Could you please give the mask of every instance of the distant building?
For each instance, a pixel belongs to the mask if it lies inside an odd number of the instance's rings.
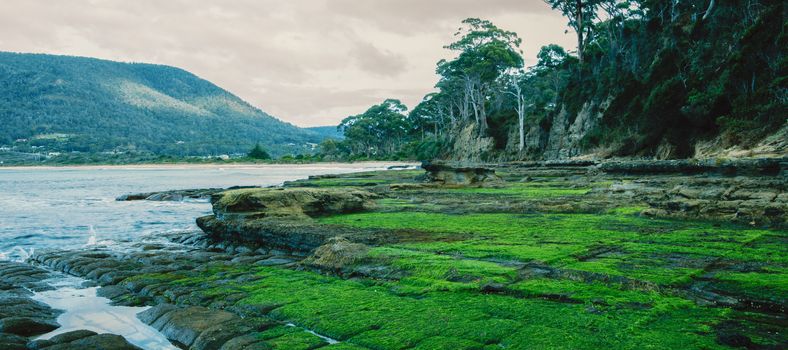
[[[229,160],[230,158],[230,156],[225,154],[223,154],[216,157],[222,160]]]

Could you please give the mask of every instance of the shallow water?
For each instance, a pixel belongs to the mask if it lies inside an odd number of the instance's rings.
[[[243,186],[267,186],[319,174],[338,173],[383,169],[390,164],[376,163],[351,164],[228,166],[190,166],[33,168],[0,168],[0,259],[22,260],[32,249],[53,248],[79,248],[90,241],[108,244],[135,240],[142,236],[175,230],[196,229],[195,218],[210,213],[210,205],[203,201],[165,202],[138,201],[120,202],[114,200],[120,194],[179,189]]]
[[[51,282],[57,289],[35,293],[33,299],[43,302],[54,308],[65,311],[56,319],[61,327],[49,333],[40,336],[36,339],[48,339],[56,335],[77,330],[90,330],[99,333],[109,333],[124,336],[129,342],[145,349],[154,350],[177,350],[164,336],[154,329],[138,320],[135,316],[149,307],[136,307],[114,306],[109,305],[110,300],[96,295],[98,287],[81,288],[85,280],[73,277],[66,277]]]

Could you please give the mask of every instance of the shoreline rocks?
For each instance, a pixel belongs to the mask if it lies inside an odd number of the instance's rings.
[[[324,226],[314,225],[312,218],[326,215],[359,212],[369,210],[375,206],[373,200],[379,196],[367,191],[350,189],[290,188],[279,188],[275,189],[248,189],[223,192],[212,197],[214,215],[197,218],[197,225],[212,238],[218,240],[239,242],[296,252],[306,253],[322,245],[331,238],[336,236],[361,237],[366,236],[350,231],[338,232]]]
[[[141,200],[156,201],[182,201],[187,199],[196,200],[208,200],[212,195],[229,190],[249,188],[259,188],[255,186],[235,186],[228,188],[218,188],[196,189],[173,190],[150,192],[124,194],[116,197],[116,201],[137,201]]]
[[[64,333],[47,340],[32,340],[32,338],[45,334],[60,328],[56,318],[63,312],[52,308],[45,304],[32,299],[33,291],[41,291],[54,289],[45,280],[57,277],[52,273],[41,268],[24,263],[8,262],[0,262],[0,349],[7,350],[35,350],[39,349],[62,350],[103,349],[136,350],[142,350],[129,343],[122,336],[109,334],[98,334],[91,331],[81,330]]]
[[[425,162],[421,167],[427,171],[426,179],[430,182],[448,186],[482,186],[499,183],[502,179],[495,174],[494,168],[471,164],[443,162]]]

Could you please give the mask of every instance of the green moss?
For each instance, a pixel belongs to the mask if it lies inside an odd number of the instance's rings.
[[[351,343],[374,349],[396,349],[431,346],[441,339],[453,339],[448,344],[466,344],[477,348],[483,344],[501,344],[514,349],[522,348],[528,344],[558,345],[563,348],[625,348],[648,344],[656,348],[670,348],[666,344],[682,343],[699,347],[717,348],[712,338],[702,334],[723,316],[724,310],[701,308],[688,301],[672,298],[662,298],[655,294],[635,297],[631,303],[639,301],[643,304],[653,301],[654,307],[629,307],[624,300],[631,297],[627,292],[601,286],[586,292],[590,300],[592,294],[607,293],[611,295],[609,306],[600,307],[601,311],[590,310],[588,304],[575,304],[527,297],[521,298],[504,295],[490,295],[467,291],[446,291],[428,292],[417,297],[397,294],[396,289],[399,283],[391,282],[371,285],[319,275],[310,272],[263,268],[259,272],[263,279],[255,283],[250,296],[241,302],[253,304],[281,303],[285,305],[272,313],[272,317],[301,324],[320,333]],[[633,338],[632,334],[653,334],[651,328],[656,325],[670,337],[647,339],[650,343]],[[581,285],[571,287],[579,293],[583,292]],[[672,318],[673,322],[662,322]]]
[[[556,186],[555,184],[525,183],[510,183],[503,187],[469,187],[443,190],[451,194],[459,193],[462,194],[477,194],[496,196],[508,196],[524,198],[547,198],[554,197],[577,196],[586,194],[591,189],[587,188],[572,188]]]
[[[267,343],[271,345],[273,349],[292,350],[304,350],[315,349],[326,345],[326,342],[314,335],[306,332],[300,332],[298,333],[294,333],[288,334],[276,339],[270,340]]]
[[[299,327],[274,327],[258,334],[271,348],[307,349],[319,346],[330,349],[669,349],[722,349],[716,338],[720,328],[732,320],[741,323],[736,329],[760,344],[781,344],[781,333],[761,317],[726,308],[700,305],[693,300],[689,286],[706,286],[725,295],[782,304],[788,289],[788,249],[784,244],[787,232],[709,222],[654,219],[633,215],[645,209],[634,202],[594,214],[524,214],[513,209],[508,213],[476,213],[477,203],[585,201],[587,188],[574,188],[564,180],[507,184],[499,188],[416,188],[391,190],[389,198],[377,199],[376,211],[316,218],[317,224],[338,225],[331,229],[356,228],[402,233],[403,239],[369,249],[365,256],[342,270],[347,279],[298,268],[231,265],[215,260],[194,270],[171,274],[151,274],[135,277],[141,281],[166,282],[194,290],[190,296],[197,301],[273,307],[267,317],[283,323],[291,322]],[[371,173],[351,178],[310,180],[333,186],[347,180],[385,183],[404,180],[400,177]],[[304,328],[341,341],[331,346]],[[454,199],[462,204],[434,203],[437,197]],[[447,208],[458,214],[441,213]]]
[[[767,267],[757,271],[745,272],[725,271],[714,274],[714,278],[718,288],[741,295],[757,299],[766,300],[780,304],[785,304],[788,293],[788,268],[782,267]]]
[[[436,241],[399,244],[393,247],[433,254],[438,253],[472,259],[494,261],[518,261],[524,263],[536,261],[562,268],[630,278],[663,285],[684,285],[705,266],[717,258],[737,262],[758,261],[786,261],[785,257],[774,256],[768,247],[756,247],[749,244],[774,231],[708,223],[651,219],[619,214],[550,214],[528,215],[502,214],[478,214],[456,215],[416,212],[386,212],[382,213],[365,213],[321,218],[322,223],[368,228],[418,230],[432,234]]]
[[[633,215],[641,213],[644,210],[648,208],[644,206],[629,206],[627,207],[620,207],[614,208],[608,211],[607,214]]]

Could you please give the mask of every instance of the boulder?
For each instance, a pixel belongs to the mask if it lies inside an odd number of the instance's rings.
[[[46,319],[30,317],[19,317],[15,316],[13,317],[8,317],[0,320],[0,332],[14,334],[22,336],[32,336],[47,333],[60,327],[56,322]]]
[[[488,184],[493,184],[502,181],[495,173],[495,169],[471,164],[443,162],[423,163],[422,168],[427,171],[427,180],[430,182],[452,186],[480,186]]]
[[[272,348],[257,336],[253,334],[247,334],[232,339],[225,343],[219,350],[247,350],[256,349],[263,350]]]
[[[245,320],[239,318],[234,320],[216,325],[205,330],[193,343],[192,348],[196,350],[218,350],[231,339],[247,334],[252,333],[255,329],[251,325],[247,325]]]
[[[150,325],[152,324],[165,314],[178,309],[176,306],[171,304],[159,304],[144,311],[138,314],[137,313],[137,318],[144,323]]]
[[[241,318],[227,311],[217,310],[197,306],[180,309],[174,309],[163,314],[150,324],[154,328],[158,330],[170,340],[186,347],[192,347],[201,335],[210,329],[221,329],[229,332],[233,325],[239,326],[238,324],[228,322],[238,322]],[[220,337],[217,332],[208,334],[200,343],[207,348],[208,345],[218,348],[217,343],[221,339],[227,340],[239,334],[232,333],[232,336],[225,339]],[[153,319],[152,314],[141,317],[141,319],[148,320]],[[157,312],[160,312],[169,307],[164,307]],[[221,325],[225,325],[226,327],[214,328]]]
[[[69,342],[57,344],[46,348],[48,350],[83,350],[87,349],[96,350],[142,350],[142,349],[130,343],[123,337],[119,335],[107,334],[97,334],[91,336],[85,337]]]
[[[335,237],[330,239],[323,245],[317,248],[311,256],[304,260],[304,263],[322,269],[335,270],[339,270],[363,259],[367,254],[369,247],[363,244],[351,242],[345,238],[341,237]]]
[[[247,189],[227,191],[212,197],[214,215],[197,218],[197,225],[212,239],[223,243],[222,249],[233,246],[228,242],[236,242],[246,245],[261,246],[289,252],[301,252],[306,253],[322,245],[330,238],[341,235],[348,236],[356,234],[360,229],[335,228],[319,224],[310,218],[325,215],[356,212],[372,209],[375,204],[373,200],[379,196],[366,191],[343,188],[287,188],[283,189],[270,188],[266,189]],[[365,234],[357,234],[363,239]],[[366,237],[370,239],[379,239],[376,237]]]
[[[336,188],[327,189],[311,188],[267,188],[263,189],[245,189],[226,191],[212,197],[213,213],[218,216],[237,214],[252,216],[256,218],[269,217],[283,217],[294,218],[313,217],[322,215],[346,213],[367,210],[375,204],[371,201],[378,196],[369,192],[360,190]]]
[[[48,340],[54,343],[67,343],[71,342],[92,336],[97,335],[97,333],[93,331],[87,330],[77,330],[75,331],[67,332],[52,337]]]

